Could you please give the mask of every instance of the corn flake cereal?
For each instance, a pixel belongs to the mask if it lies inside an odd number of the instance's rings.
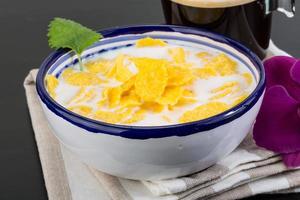
[[[143,120],[145,117],[146,110],[141,109],[135,112],[130,116],[129,115],[129,119],[126,120],[122,123],[129,124],[130,124]]]
[[[217,76],[218,74],[217,70],[210,66],[206,66],[204,67],[195,69],[195,73],[199,78],[203,79],[207,79],[211,77]]]
[[[211,59],[212,55],[210,53],[206,52],[200,52],[195,55],[203,61],[201,62],[207,62]]]
[[[212,93],[216,93],[227,89],[230,88],[232,88],[239,85],[239,83],[235,81],[231,81],[233,82],[228,82],[219,87],[212,90],[211,91]]]
[[[235,99],[232,105],[233,106],[240,104],[240,103],[246,99],[249,95],[248,93],[245,93],[241,95]]]
[[[82,105],[78,105],[76,106],[68,107],[68,109],[76,113],[81,115],[86,116],[90,115],[92,111],[92,108],[88,106]]]
[[[113,63],[112,61],[100,59],[101,60],[92,61],[85,64],[85,68],[86,68],[88,72],[98,74],[96,73],[107,74],[111,67],[112,67]]]
[[[159,39],[154,39],[149,37],[145,37],[147,38],[139,39],[136,43],[136,47],[145,47],[160,46],[165,46],[167,45],[163,40]]]
[[[233,89],[231,88],[227,88],[223,90],[222,91],[222,92],[215,95],[210,98],[210,100],[215,100],[220,99],[227,96],[228,95],[233,93]]]
[[[168,77],[168,81],[167,85],[170,86],[176,86],[183,85],[187,83],[193,79],[194,77],[192,71],[192,70],[185,68],[173,66],[172,65],[167,67]]]
[[[123,107],[132,107],[141,105],[141,102],[139,97],[135,94],[134,90],[132,90],[128,95],[122,96],[121,100],[120,101],[120,105]]]
[[[183,48],[179,47],[175,48],[169,49],[169,53],[174,61],[174,62],[179,63],[185,63],[186,58],[186,54]]]
[[[115,124],[126,124],[130,125],[141,124],[159,125],[190,122],[207,118],[218,114],[240,103],[248,97],[254,80],[252,74],[240,69],[238,63],[223,53],[212,53],[198,50],[193,47],[184,48],[180,45],[170,44],[162,40],[146,37],[136,41],[135,45],[118,49],[104,53],[109,56],[104,56],[98,59],[93,59],[84,63],[83,71],[72,67],[65,68],[59,77],[47,75],[45,81],[48,92],[54,98],[59,95],[64,96],[64,93],[56,94],[62,91],[62,87],[70,86],[70,92],[66,92],[66,98],[56,98],[68,109],[76,113],[93,119]],[[127,52],[124,48],[130,48],[133,50]]]
[[[116,69],[116,73],[115,77],[118,81],[123,82],[127,81],[128,80],[133,76],[134,76],[134,75],[124,63],[125,59],[125,56],[123,55],[119,55],[116,59],[115,67]]]
[[[195,98],[187,97],[183,97],[178,100],[177,104],[176,104],[172,107],[170,107],[168,108],[172,110],[176,107],[180,107],[195,103],[197,102],[197,99]]]
[[[158,113],[162,112],[164,109],[164,105],[158,104],[160,103],[150,102],[145,102],[145,103],[141,105],[141,108],[151,112]]]
[[[75,104],[76,103],[88,102],[92,100],[96,97],[96,93],[95,89],[90,89],[89,91],[85,92],[82,98],[75,100]]]
[[[208,66],[213,68],[220,74],[218,75],[225,76],[235,74],[237,73],[237,63],[231,59],[226,55],[223,53],[222,53],[217,56],[213,57],[211,61],[210,61],[206,64],[207,68]]]
[[[71,74],[75,73],[75,70],[73,68],[69,67],[63,71],[61,75],[64,79],[65,79],[71,75]]]
[[[47,75],[46,78],[46,86],[49,93],[52,98],[55,98],[56,97],[56,93],[55,90],[57,87],[59,83],[58,79],[55,76],[51,75]]]
[[[246,81],[248,85],[251,85],[253,81],[252,75],[249,73],[243,73],[242,75]]]
[[[136,92],[137,94],[142,100],[147,101],[154,101],[156,100],[162,95],[167,84],[168,77],[166,65],[165,61],[154,59],[146,58],[142,58],[137,61],[136,64],[137,68],[138,66],[139,72],[136,76],[135,85]]]
[[[167,122],[170,123],[173,121],[170,119],[171,118],[165,115],[162,115],[162,119]]]
[[[99,110],[95,112],[94,117],[94,118],[98,120],[103,121],[110,123],[119,123],[126,119],[131,113],[132,115],[132,110],[130,109],[118,109],[120,110],[111,111],[107,111]]]
[[[164,92],[162,96],[157,100],[157,103],[164,105],[169,105],[173,106],[173,105],[177,104],[177,103],[182,96],[183,94],[184,89],[181,87],[167,87]]]
[[[205,58],[212,57],[212,55],[210,53],[206,52],[200,52],[196,54],[197,57],[202,59]]]
[[[120,102],[122,93],[122,88],[120,87],[114,87],[112,88],[108,88],[104,90],[103,95],[106,100],[107,98],[109,108],[112,108],[117,107]]]
[[[95,85],[99,84],[103,82],[100,78],[95,75],[95,74],[87,72],[74,72],[76,73],[72,73],[68,76],[67,76],[65,80],[68,84],[76,86],[86,86]]]
[[[209,103],[202,105],[199,106],[192,110],[186,112],[180,117],[179,121],[182,123],[190,122],[199,120],[211,117],[212,116],[219,114],[230,108],[226,103],[218,102],[209,102]]]
[[[82,96],[86,90],[86,86],[81,86],[73,97],[69,100],[67,104],[70,104],[79,100]]]

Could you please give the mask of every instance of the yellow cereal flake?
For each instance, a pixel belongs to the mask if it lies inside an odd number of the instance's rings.
[[[119,55],[116,59],[115,65],[116,71],[116,77],[115,77],[118,81],[123,82],[127,81],[128,80],[133,76],[134,76],[134,75],[124,63],[125,59],[125,56],[123,55]]]
[[[185,89],[183,92],[183,96],[186,97],[195,97],[196,96],[193,91]]]
[[[196,64],[192,63],[183,63],[169,62],[170,67],[171,66],[183,68],[190,70],[191,70],[191,68]]]
[[[184,90],[182,96],[174,106],[168,106],[169,110],[173,110],[176,107],[180,107],[195,103],[197,102],[196,95],[190,90]]]
[[[73,68],[69,67],[70,68],[65,69],[62,73],[61,75],[64,80],[72,74],[76,72],[75,71]]]
[[[103,95],[104,99],[106,99],[108,103],[109,108],[113,108],[118,106],[120,102],[122,93],[122,88],[118,86],[119,87],[108,88],[103,91]]]
[[[128,91],[133,88],[133,87],[135,83],[135,76],[132,77],[121,85],[122,91],[124,93]]]
[[[181,87],[167,87],[164,92],[162,96],[157,100],[157,103],[164,105],[169,105],[173,106],[173,105],[177,104],[177,103],[182,96],[183,94],[184,89]]]
[[[107,71],[109,71],[113,64],[113,62],[109,60],[107,60],[99,59],[99,60],[88,62],[84,64],[85,67],[88,72],[97,74],[98,73],[105,74],[109,72]]]
[[[196,54],[197,57],[201,59],[205,59],[209,57],[213,57],[212,56],[210,53],[206,52],[200,52]]]
[[[68,109],[76,113],[81,115],[86,116],[90,115],[92,111],[92,108],[88,106],[82,105],[78,105],[76,106],[68,107]]]
[[[46,83],[46,85],[48,92],[52,98],[56,98],[56,94],[55,90],[57,87],[59,83],[58,79],[55,76],[51,75],[46,75],[45,81]]]
[[[153,102],[147,102],[143,104],[142,103],[141,108],[146,110],[149,111],[156,113],[159,113],[163,111],[164,110],[164,106],[160,104]]]
[[[119,123],[126,119],[132,112],[132,109],[118,109],[120,110],[110,111],[106,111],[100,110],[96,111],[93,117],[98,120],[103,121],[108,123],[112,123],[114,124]]]
[[[248,93],[245,93],[241,95],[235,99],[232,105],[233,106],[237,105],[244,101],[249,95]]]
[[[242,75],[246,81],[248,85],[251,85],[253,81],[252,75],[249,73],[243,73]]]
[[[145,116],[146,111],[142,109],[139,110],[135,112],[130,116],[129,117],[129,118],[122,122],[125,124],[131,124],[142,120],[146,117]]]
[[[166,63],[164,60],[153,59],[149,58],[141,58],[137,60],[136,59],[135,63],[139,70],[139,72],[136,76],[135,85],[135,89],[137,94],[142,100],[147,101],[154,101],[156,100],[162,95],[167,84],[168,78]]]
[[[104,89],[102,94],[103,98],[98,102],[98,106],[103,106],[108,105],[109,108],[113,108],[118,106],[120,105],[124,107],[126,105],[133,105],[138,104],[139,97],[134,93],[136,91],[132,90],[135,82],[135,77],[132,77],[131,79],[120,85],[116,87],[108,88]],[[122,97],[122,101],[121,99]]]
[[[203,79],[207,79],[216,76],[220,75],[221,76],[226,76],[234,74],[237,74],[237,63],[224,54],[222,53],[214,57],[201,68],[197,68],[194,70],[196,75],[200,78]]]
[[[211,91],[212,93],[216,93],[227,89],[230,88],[232,88],[239,85],[239,83],[235,81],[230,81],[232,82],[228,82],[219,87],[215,88],[212,90]]]
[[[90,90],[84,93],[83,97],[74,101],[76,103],[88,102],[93,100],[96,96],[96,92],[95,89],[90,89]]]
[[[209,62],[204,66],[208,67],[206,66],[212,67],[220,74],[218,75],[225,76],[235,74],[237,73],[237,63],[231,59],[226,55],[223,53],[222,53],[217,56],[216,56]]]
[[[135,65],[139,70],[144,68],[145,65],[167,65],[168,63],[166,59],[157,59],[145,57],[132,57],[128,59],[135,64]]]
[[[227,88],[223,90],[222,91],[222,92],[215,95],[210,98],[210,100],[217,100],[227,96],[227,95],[232,94],[233,90],[232,88]]]
[[[86,87],[85,86],[81,86],[74,96],[69,100],[67,104],[70,104],[74,102],[79,100],[79,98],[83,95],[86,90]]]
[[[160,46],[165,46],[167,45],[163,40],[159,39],[155,39],[148,37],[144,38],[143,38],[136,41],[136,47],[145,47]]]
[[[203,79],[207,79],[218,75],[218,72],[214,69],[215,68],[210,66],[206,66],[204,67],[195,69],[195,73],[199,78]]]
[[[131,91],[129,94],[121,97],[120,104],[123,107],[130,107],[142,105],[141,104],[139,97],[134,93],[136,92],[132,91]]]
[[[121,54],[119,54],[115,59],[105,75],[108,78],[110,78],[123,79],[123,76],[127,76],[128,75],[126,71],[126,73],[127,74],[123,75],[121,73],[126,70],[124,65],[125,58],[128,58],[125,55]],[[117,77],[118,75],[118,78]]]
[[[110,67],[106,74],[105,73],[106,78],[114,78],[116,74],[116,65],[112,65],[112,67]]]
[[[209,62],[209,61],[212,57],[212,55],[210,53],[206,52],[200,52],[195,55],[203,61],[201,62],[206,62],[204,63],[208,62]]]
[[[98,108],[105,107],[107,107],[107,99],[105,99],[104,97],[100,99],[97,103]]]
[[[168,116],[164,115],[162,115],[161,118],[165,121],[169,123],[173,122],[172,121]]]
[[[201,105],[192,110],[188,111],[187,111],[180,117],[179,122],[183,123],[195,121],[207,118],[221,113],[228,109],[229,107],[226,103],[218,102],[210,102],[203,105]]]
[[[95,74],[87,72],[75,72],[66,77],[65,81],[69,84],[71,85],[78,86],[86,86],[95,85],[99,84],[103,82],[100,78],[95,75]]]
[[[186,68],[178,67],[172,65],[168,65],[167,69],[168,73],[168,81],[167,85],[170,86],[176,86],[183,85],[187,83],[193,79],[194,79],[194,76],[191,70]]]
[[[179,100],[175,106],[175,107],[179,107],[184,106],[198,102],[197,101],[197,99],[195,98],[187,97],[183,97],[180,99]],[[174,107],[171,107],[171,109],[174,109]]]
[[[184,49],[180,47],[176,47],[176,48],[169,49],[169,51],[168,51],[175,63],[185,63],[186,58],[184,57],[186,57]]]

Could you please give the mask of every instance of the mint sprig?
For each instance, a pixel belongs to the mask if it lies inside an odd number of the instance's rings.
[[[103,37],[102,35],[74,21],[62,18],[55,18],[50,22],[47,37],[48,35],[48,42],[50,47],[55,49],[62,48],[69,48],[77,54],[80,66],[80,70],[83,70],[82,62],[81,58],[81,54],[85,49],[93,44]]]

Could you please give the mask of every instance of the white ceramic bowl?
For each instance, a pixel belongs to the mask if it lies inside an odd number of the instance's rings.
[[[83,161],[93,167],[104,172],[121,177],[143,180],[154,180],[170,178],[186,175],[206,168],[214,164],[234,150],[245,137],[251,128],[261,105],[265,84],[265,77],[261,61],[248,49],[236,42],[223,36],[198,29],[185,27],[164,25],[136,26],[110,29],[101,31],[105,38],[94,45],[83,53],[83,59],[102,52],[128,45],[132,45],[136,39],[147,36],[165,39],[181,40],[209,48],[216,49],[232,56],[250,69],[258,83],[256,88],[247,99],[240,104],[225,112],[207,119],[183,124],[165,126],[137,127],[110,124],[89,119],[69,111],[54,101],[46,91],[44,80],[46,74],[59,75],[63,69],[77,62],[75,55],[65,50],[59,50],[51,54],[41,65],[37,78],[37,91],[45,114],[57,138]]]

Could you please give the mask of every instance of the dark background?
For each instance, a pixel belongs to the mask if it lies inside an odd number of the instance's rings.
[[[0,103],[1,107],[0,124],[0,200],[23,199],[47,199],[40,163],[28,112],[22,83],[29,70],[33,68],[39,67],[42,61],[51,51],[48,46],[46,35],[48,22],[54,17],[58,16],[72,19],[94,29],[99,29],[107,27],[131,24],[156,23],[163,23],[164,21],[159,0],[103,0],[81,1],[53,0],[49,1],[43,0],[0,0],[0,61],[1,65],[0,74]],[[300,57],[300,12],[294,19],[288,19],[282,14],[276,13],[274,16],[272,38],[276,44],[296,57]],[[260,196],[250,199],[300,199],[300,194],[289,194],[291,195]],[[300,5],[297,1],[299,10]]]

